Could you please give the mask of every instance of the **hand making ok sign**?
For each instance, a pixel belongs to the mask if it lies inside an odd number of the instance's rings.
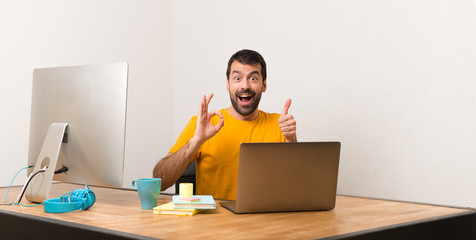
[[[208,139],[212,137],[223,127],[224,123],[224,118],[221,112],[215,110],[208,112],[208,106],[214,94],[211,94],[207,97],[204,95],[200,104],[200,107],[198,112],[197,121],[194,137],[197,138],[198,142],[201,144]],[[210,121],[210,119],[217,114],[220,118],[220,119],[217,125],[213,125]]]

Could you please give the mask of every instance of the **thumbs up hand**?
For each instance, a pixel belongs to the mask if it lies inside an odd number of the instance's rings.
[[[288,111],[291,104],[291,99],[287,99],[285,103],[284,108],[278,120],[279,125],[283,134],[285,138],[286,142],[295,142],[297,141],[296,132],[296,122],[294,119],[293,115],[288,114]]]

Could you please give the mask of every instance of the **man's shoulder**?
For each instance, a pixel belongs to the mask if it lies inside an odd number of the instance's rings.
[[[271,113],[265,112],[261,110],[259,110],[259,115],[264,118],[269,119],[279,119],[280,115],[281,114],[275,113]]]
[[[196,124],[198,116],[197,118],[196,114],[195,116],[192,116],[189,121],[189,125],[191,123]]]

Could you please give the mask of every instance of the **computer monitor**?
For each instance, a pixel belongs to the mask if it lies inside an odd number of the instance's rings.
[[[39,68],[33,70],[33,81],[29,145],[28,164],[35,166],[28,171],[29,175],[47,166],[47,170],[32,178],[26,189],[26,198],[32,202],[41,202],[48,198],[52,179],[63,182],[112,187],[122,187],[125,149],[127,93],[128,67],[127,63],[110,63],[106,64],[67,67]],[[68,167],[68,173],[54,174],[54,172],[64,166]]]

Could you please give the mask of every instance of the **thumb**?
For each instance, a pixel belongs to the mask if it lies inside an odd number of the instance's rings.
[[[287,99],[284,105],[284,108],[281,114],[281,115],[285,115],[288,114],[288,110],[290,107],[291,103],[291,99]]]

